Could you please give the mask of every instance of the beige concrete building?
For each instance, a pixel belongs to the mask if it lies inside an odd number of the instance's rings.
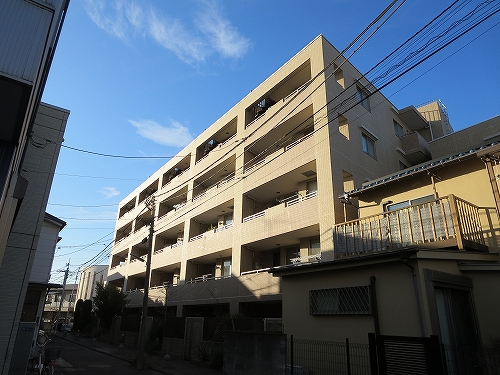
[[[95,290],[97,283],[105,284],[108,269],[108,265],[96,265],[84,267],[80,270],[79,275],[79,279],[76,296],[76,302],[80,299],[85,300],[92,300],[92,298],[96,296],[96,290]]]
[[[115,239],[109,266],[108,281],[128,292],[132,307],[142,305],[142,293],[146,280],[151,279],[150,305],[165,304],[165,285],[168,285],[168,305],[177,316],[235,314],[263,317],[281,317],[281,282],[267,272],[269,268],[293,263],[301,259],[333,259],[332,225],[357,216],[357,210],[343,205],[336,197],[362,183],[430,159],[430,141],[435,133],[443,134],[452,131],[444,112],[437,111],[442,120],[433,117],[432,132],[428,120],[413,106],[399,110],[380,94],[322,35],[314,40],[232,108],[161,168],[122,201],[117,215]],[[151,276],[145,274],[150,222],[154,221]]]

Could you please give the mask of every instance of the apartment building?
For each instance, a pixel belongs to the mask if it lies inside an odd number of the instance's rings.
[[[104,283],[107,277],[108,265],[96,265],[84,267],[80,270],[79,275],[79,282],[77,287],[76,300],[77,302],[79,299],[86,300],[92,300],[92,298],[96,296],[96,287],[97,283],[105,284]]]
[[[399,110],[370,84],[321,34],[257,87],[130,194],[120,203],[116,222],[115,239],[109,266],[107,281],[129,293],[130,307],[141,306],[144,284],[150,279],[150,306],[167,304],[170,311],[178,316],[214,316],[231,313],[259,317],[281,317],[281,281],[267,272],[268,268],[289,264],[305,259],[334,259],[332,225],[357,217],[357,210],[338,201],[337,196],[365,182],[431,159],[429,144],[438,128],[442,134],[452,132],[445,113],[438,108],[430,130],[430,122],[413,105]],[[151,275],[145,274],[151,221],[154,225],[152,240]]]

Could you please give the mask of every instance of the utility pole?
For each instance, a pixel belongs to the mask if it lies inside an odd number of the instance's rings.
[[[143,300],[141,322],[138,343],[137,362],[136,364],[138,369],[144,369],[145,365],[144,355],[146,338],[147,310],[150,279],[151,260],[153,243],[155,208],[155,198],[153,194],[146,198],[145,203],[152,213],[150,221],[148,249],[146,261],[146,265]]]
[[[68,262],[66,266],[67,266],[66,270],[64,272],[63,289],[62,287],[61,297],[59,305],[58,310],[56,317],[56,331],[57,329],[57,321],[58,319],[61,315],[61,311],[64,297],[64,293],[67,280],[69,272],[69,267],[70,263]]]

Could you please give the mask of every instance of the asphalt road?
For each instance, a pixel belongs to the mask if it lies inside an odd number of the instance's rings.
[[[151,375],[153,374],[158,375],[158,372],[151,370],[138,370],[128,362],[81,346],[65,340],[55,338],[56,345],[62,348],[61,357],[56,361],[55,372],[56,375],[66,374],[71,375],[79,374],[77,375],[127,375],[136,374]]]

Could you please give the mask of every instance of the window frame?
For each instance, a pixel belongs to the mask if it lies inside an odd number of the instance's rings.
[[[309,304],[310,314],[314,316],[347,315],[371,315],[373,310],[370,285],[364,285],[360,286],[333,288],[309,290]],[[362,300],[356,300],[356,296],[360,296],[360,292],[364,294]],[[332,298],[331,301],[324,297],[329,293]],[[356,309],[356,305],[362,307]]]
[[[371,157],[376,160],[377,159],[376,154],[376,139],[375,139],[366,132],[362,131],[362,146],[363,152]],[[371,146],[371,150],[370,148],[369,146]]]
[[[356,97],[358,101],[358,103],[362,105],[368,112],[371,112],[371,108],[369,99],[370,95],[370,92],[364,87],[360,85],[356,85]]]

